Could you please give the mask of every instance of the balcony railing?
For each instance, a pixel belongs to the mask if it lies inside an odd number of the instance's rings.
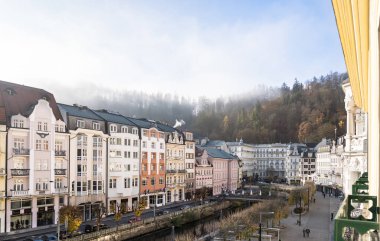
[[[66,169],[54,169],[55,173],[55,175],[66,175]]]
[[[68,188],[67,188],[61,187],[63,188],[55,188],[55,193],[58,194],[63,194],[68,192]]]
[[[361,240],[359,236],[363,236],[365,235],[370,236],[369,232],[372,232],[377,235],[377,230],[379,230],[378,216],[377,197],[368,195],[368,173],[364,173],[355,183],[352,187],[352,195],[348,195],[342,204],[335,218],[334,239],[335,241],[354,240],[358,240],[353,236],[357,236]]]
[[[29,155],[30,153],[30,149],[22,148],[13,148],[13,154],[16,155],[22,155],[26,156],[24,155]]]
[[[19,190],[15,191],[11,191],[12,197],[21,196],[25,196],[29,195],[29,191],[27,190]]]
[[[178,169],[178,173],[186,173],[186,170],[184,169],[180,169],[179,171]]]
[[[11,169],[11,175],[14,176],[29,176],[29,173],[30,169]]]
[[[170,173],[175,174],[177,171],[174,169],[170,169],[172,170],[166,170],[166,173]]]
[[[55,156],[66,156],[66,151],[64,150],[55,150]]]

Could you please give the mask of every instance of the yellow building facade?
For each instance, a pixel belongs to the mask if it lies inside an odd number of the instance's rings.
[[[378,237],[379,223],[378,212],[380,192],[380,177],[379,179],[380,167],[379,163],[380,157],[380,97],[380,75],[379,71],[380,61],[379,49],[380,41],[379,29],[380,25],[380,0],[332,0],[335,16],[343,51],[354,99],[356,105],[364,110],[368,115],[368,174],[364,173],[353,186],[353,195],[349,195],[347,199],[336,216],[335,227],[335,240],[343,240],[341,227],[344,233],[348,226],[355,230],[360,240],[371,240]],[[355,208],[351,203],[359,201],[367,200],[364,205],[360,205]],[[356,210],[363,212],[357,217],[348,212]],[[371,215],[365,215],[363,209],[367,209]]]

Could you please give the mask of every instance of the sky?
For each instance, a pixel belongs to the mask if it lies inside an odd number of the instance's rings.
[[[342,72],[346,71],[332,7],[330,0],[282,0],[277,1],[247,0],[146,0],[102,1],[96,0],[86,1],[58,0],[54,1],[0,0],[0,80],[23,84],[45,89],[53,93],[59,101],[66,101],[73,98],[89,98],[96,93],[111,93],[126,91],[141,91],[149,93],[168,93],[189,97],[205,96],[211,98],[222,96],[237,95],[261,85],[279,87],[284,82],[291,86],[295,78],[302,81],[334,71]]]

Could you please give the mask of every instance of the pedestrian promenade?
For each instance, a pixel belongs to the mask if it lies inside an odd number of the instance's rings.
[[[299,220],[299,215],[291,214],[285,219],[280,222],[285,228],[281,229],[280,233],[280,237],[281,241],[296,241],[300,240],[319,241],[328,241],[332,240],[333,226],[333,221],[331,221],[331,213],[333,212],[335,216],[341,202],[339,198],[326,196],[324,199],[322,193],[318,192],[316,194],[316,202],[310,204],[310,211],[305,214],[301,216],[301,226],[297,225],[297,220]],[[310,233],[309,237],[303,237],[303,229],[308,229],[306,228],[310,229]],[[290,212],[294,207],[293,205],[290,209]]]

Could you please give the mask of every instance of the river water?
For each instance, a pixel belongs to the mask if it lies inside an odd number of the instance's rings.
[[[221,212],[214,213],[214,215],[210,216],[194,222],[185,224],[180,227],[176,227],[174,230],[175,235],[181,234],[192,233],[197,233],[197,234],[201,233],[201,235],[205,235],[210,232],[203,227],[212,227],[216,225],[221,219],[221,217],[224,218],[230,214],[236,211],[241,210],[242,207],[232,207],[225,209]],[[137,237],[124,240],[127,241],[173,241],[172,231],[173,232],[171,228],[166,228],[168,229],[163,229],[150,233]]]

